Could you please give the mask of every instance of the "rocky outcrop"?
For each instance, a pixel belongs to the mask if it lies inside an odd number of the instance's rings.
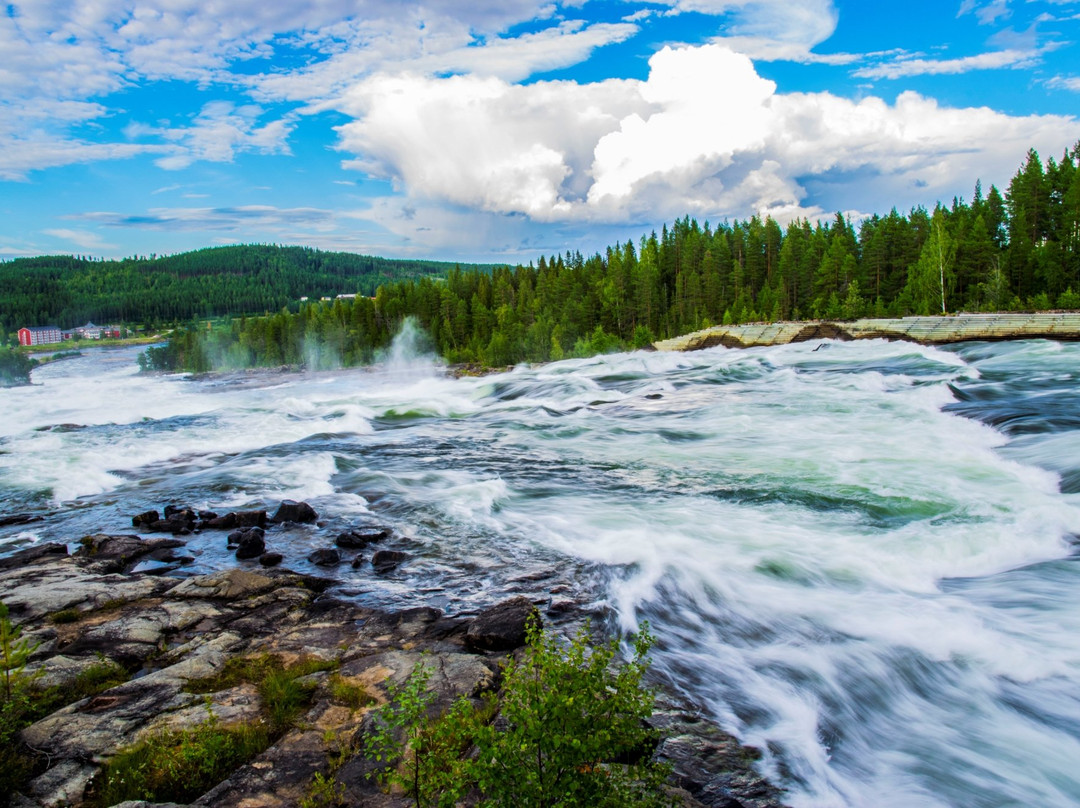
[[[826,321],[761,323],[713,327],[671,339],[656,342],[653,347],[660,351],[691,351],[714,347],[744,348],[780,345],[816,339],[832,339],[842,341],[862,339],[904,340],[929,345],[945,344],[968,341],[1027,339],[1040,338],[1069,341],[1080,341],[1080,313],[1070,312],[958,314],[953,315]]]
[[[22,806],[80,806],[92,792],[103,764],[120,749],[161,730],[195,727],[211,717],[223,725],[264,720],[263,698],[254,684],[224,681],[191,693],[193,682],[214,682],[232,658],[268,655],[287,663],[310,658],[333,663],[336,672],[309,674],[313,695],[304,715],[265,750],[193,802],[195,806],[298,806],[317,773],[338,783],[344,806],[404,806],[406,801],[380,790],[370,775],[376,765],[360,752],[371,723],[370,710],[387,700],[387,687],[403,683],[419,662],[432,669],[429,685],[441,710],[459,696],[477,698],[498,687],[500,658],[524,642],[526,622],[536,609],[527,598],[513,598],[470,618],[448,616],[431,606],[388,612],[329,597],[330,581],[279,569],[245,568],[180,579],[129,572],[151,553],[177,551],[177,540],[98,535],[88,538],[73,557],[46,546],[10,556],[0,564],[0,596],[29,641],[40,643],[29,666],[41,672],[40,685],[66,688],[91,666],[112,659],[137,675],[118,685],[65,706],[21,731],[21,742],[39,758],[39,772],[13,803]],[[776,793],[749,768],[752,761],[731,737],[685,712],[659,712],[653,721],[664,737],[659,752],[673,763],[684,804],[776,808]],[[367,706],[346,705],[335,694],[342,683],[368,694]]]

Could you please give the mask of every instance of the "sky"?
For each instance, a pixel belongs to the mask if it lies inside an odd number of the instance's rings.
[[[36,0],[8,3],[0,17],[0,260],[47,253],[112,257],[174,253],[235,242],[293,244],[393,257],[522,263],[569,249],[591,254],[686,216],[713,223],[768,214],[781,221],[869,215],[972,196],[976,180],[1005,189],[1030,148],[1057,159],[1080,140],[1080,3],[1066,0],[655,0],[468,0],[287,0]]]

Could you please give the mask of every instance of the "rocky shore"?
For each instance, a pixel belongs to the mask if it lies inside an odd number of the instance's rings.
[[[847,321],[819,321],[756,323],[714,327],[654,343],[657,351],[693,351],[719,346],[731,348],[765,347],[822,339],[846,341],[868,339],[903,340],[925,345],[938,345],[972,341],[994,341],[1024,339],[1080,340],[1080,312],[1039,312],[1031,313],[959,314],[944,316],[916,316],[900,318],[870,318]]]
[[[275,523],[262,512],[218,516],[174,507],[162,517],[152,511],[134,518],[142,529],[173,534],[168,538],[99,534],[83,538],[72,555],[65,544],[41,544],[0,559],[0,599],[34,651],[21,675],[33,678],[34,692],[67,693],[67,702],[19,731],[16,742],[33,769],[9,802],[19,807],[101,805],[102,767],[122,749],[163,732],[196,727],[211,720],[222,725],[255,725],[268,722],[266,698],[253,682],[223,675],[238,660],[270,660],[286,668],[302,663],[314,670],[302,678],[307,698],[299,715],[264,749],[187,804],[198,806],[296,806],[311,798],[313,784],[330,784],[331,804],[349,806],[402,806],[411,804],[400,795],[384,792],[372,776],[376,766],[363,752],[372,710],[387,701],[388,687],[403,684],[419,662],[434,670],[429,682],[440,708],[462,695],[474,698],[499,689],[499,661],[523,645],[525,620],[540,604],[516,597],[475,615],[449,616],[432,607],[385,612],[336,598],[332,580],[294,573],[265,558],[261,534]],[[716,808],[780,808],[781,793],[752,770],[755,753],[675,699],[661,697],[651,720],[660,738],[654,754],[672,764],[671,791],[683,805]],[[184,535],[198,529],[226,529],[237,550],[251,546],[233,569],[185,578]],[[274,518],[299,521],[315,517],[303,503],[285,503]],[[378,529],[338,537],[337,545],[348,548],[379,541]],[[79,687],[105,666],[115,673],[102,689],[84,695]]]

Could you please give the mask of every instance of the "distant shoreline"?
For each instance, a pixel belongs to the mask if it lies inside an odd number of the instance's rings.
[[[1041,338],[1065,341],[1080,341],[1080,312],[1057,312],[1053,313],[1019,313],[965,314],[853,320],[849,321],[826,320],[748,324],[713,327],[678,337],[653,343],[657,351],[692,351],[718,346],[734,348],[767,347],[820,339],[834,339],[842,341],[865,339],[905,340],[925,345],[936,345],[970,341],[994,341]]]

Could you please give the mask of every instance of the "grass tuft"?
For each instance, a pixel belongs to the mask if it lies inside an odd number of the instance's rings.
[[[268,727],[260,724],[221,725],[212,716],[209,721],[188,730],[166,732],[148,738],[120,752],[111,759],[95,782],[89,805],[102,808],[128,800],[189,803],[223,780],[238,767],[267,748],[271,741]]]

